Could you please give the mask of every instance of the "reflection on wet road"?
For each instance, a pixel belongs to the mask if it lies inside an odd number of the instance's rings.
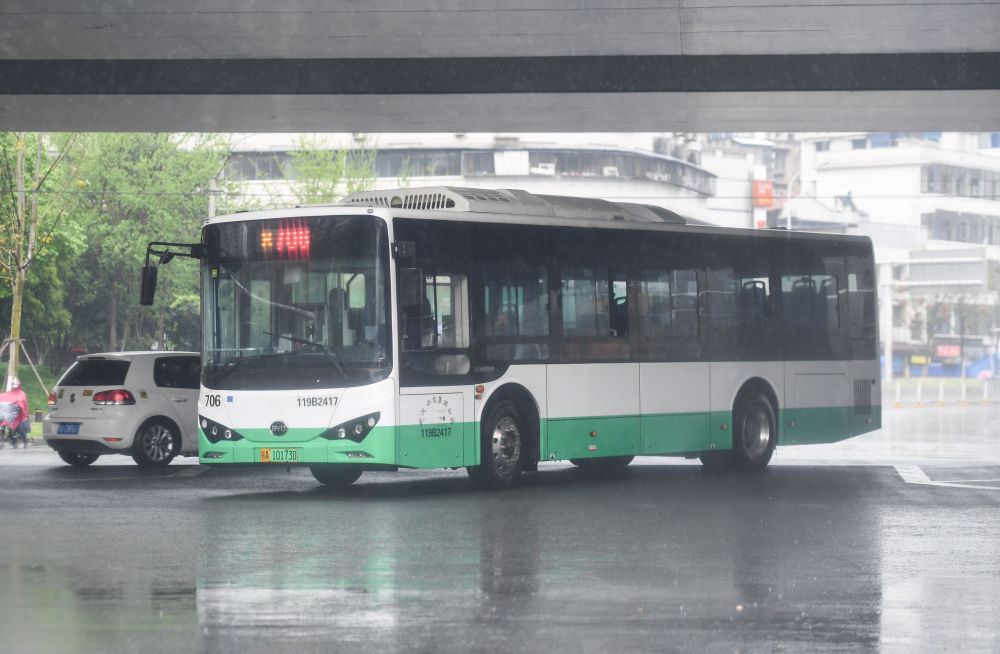
[[[580,651],[636,651],[699,651],[707,638],[720,650],[781,646],[816,651],[871,647],[879,643],[881,594],[878,512],[863,507],[864,501],[833,472],[819,475],[821,486],[840,496],[831,506],[815,487],[817,472],[787,468],[776,478],[712,479],[693,467],[664,468],[643,466],[623,481],[582,481],[570,470],[550,474],[531,487],[503,494],[426,493],[419,482],[370,498],[361,493],[333,510],[324,496],[210,499],[202,536],[215,541],[198,559],[198,616],[216,651],[249,649],[277,627],[311,650],[333,640],[368,651]],[[294,514],[283,512],[291,499],[297,504]],[[861,485],[880,484],[865,476]]]
[[[1000,411],[995,407],[887,410],[884,431],[840,444],[783,449],[774,466],[761,475],[706,475],[696,466],[669,459],[646,460],[619,479],[588,479],[569,465],[546,465],[520,489],[497,494],[472,490],[463,471],[370,474],[343,494],[326,492],[304,470],[220,471],[179,464],[151,474],[117,460],[82,471],[71,470],[45,451],[0,455],[0,628],[15,652],[327,652],[483,652],[502,651],[591,652],[867,652],[999,651],[1000,573]],[[918,469],[929,483],[904,477]]]

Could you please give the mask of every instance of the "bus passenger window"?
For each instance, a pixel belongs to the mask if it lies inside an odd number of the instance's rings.
[[[791,329],[802,329],[813,330],[817,333],[830,333],[839,328],[839,302],[837,281],[835,277],[823,274],[807,275],[787,275],[782,277],[783,311],[785,327]]]
[[[769,322],[768,307],[769,303],[768,282],[766,278],[760,279],[744,279],[741,284],[740,303],[740,323],[743,328],[767,328]]]
[[[739,291],[739,280],[732,267],[713,270],[709,270],[707,274],[708,289],[707,298],[711,329],[733,329],[738,323],[737,302]]]
[[[625,275],[609,274],[608,268],[595,268],[576,266],[566,266],[561,269],[562,285],[562,312],[563,332],[567,342],[563,349],[563,356],[568,360],[627,359],[630,355],[630,345],[628,337],[628,311]]]
[[[699,336],[698,293],[697,276],[695,270],[676,270],[671,273],[673,283],[670,288],[671,321],[673,325],[673,335],[680,337],[695,337]]]
[[[566,267],[562,272],[563,309],[562,314],[564,334],[568,336],[611,336],[609,304],[609,287],[606,269],[598,269],[575,267]]]
[[[850,332],[851,338],[873,338],[875,331],[875,317],[874,286],[871,273],[867,271],[861,273],[849,273],[848,278],[848,312],[850,323]]]
[[[489,359],[502,360],[546,360],[549,356],[548,274],[544,266],[516,265],[503,265],[488,265],[483,267],[485,317],[484,324],[487,338],[486,355]]]

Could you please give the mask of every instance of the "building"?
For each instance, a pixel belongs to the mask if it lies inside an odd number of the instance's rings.
[[[873,133],[799,134],[795,191],[770,217],[773,225],[866,234],[873,239],[880,268],[881,296],[887,304],[882,313],[882,337],[888,351],[892,352],[893,374],[958,376],[964,374],[997,373],[998,299],[1000,288],[996,272],[1000,263],[1000,134],[936,133]]]
[[[312,146],[349,149],[361,146],[374,152],[375,187],[452,185],[492,188],[516,188],[535,193],[593,197],[659,206],[699,221],[709,221],[709,200],[716,195],[716,175],[698,164],[697,148],[692,142],[656,134],[587,134],[583,142],[578,134],[458,134],[382,134],[371,138],[354,135],[334,135],[312,138]],[[289,204],[289,181],[296,177],[293,153],[301,139],[295,135],[263,134],[241,136],[235,141],[227,173],[231,179],[242,181],[245,196],[259,198],[262,204]]]

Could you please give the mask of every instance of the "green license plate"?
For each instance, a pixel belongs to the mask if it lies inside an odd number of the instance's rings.
[[[299,459],[298,456],[299,448],[259,448],[259,462],[264,463],[297,463]]]

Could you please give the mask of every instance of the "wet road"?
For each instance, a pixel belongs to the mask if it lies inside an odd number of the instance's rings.
[[[618,479],[589,479],[568,465],[546,464],[514,492],[473,491],[463,471],[367,474],[350,490],[336,495],[316,485],[306,470],[210,470],[183,460],[155,473],[141,471],[125,458],[103,458],[89,470],[72,470],[44,448],[0,452],[0,620],[5,652],[610,652],[889,652],[1000,652],[1000,406],[886,409],[883,431],[839,444],[782,449],[770,469],[759,475],[705,475],[699,466],[672,459],[646,459]]]

